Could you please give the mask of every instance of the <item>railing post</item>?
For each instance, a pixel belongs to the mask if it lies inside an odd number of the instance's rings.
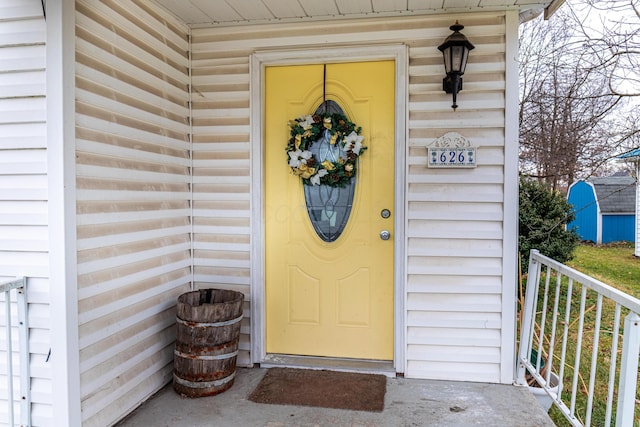
[[[6,347],[7,385],[7,392],[8,390],[7,399],[8,406],[7,408],[9,425],[13,427],[14,425],[14,408],[13,369],[13,360],[12,335],[11,302],[11,287],[7,287],[4,292],[5,312],[5,333]]]
[[[19,333],[20,357],[21,410],[20,418],[21,420],[21,426],[31,427],[31,383],[30,360],[29,335],[28,312],[27,283],[27,278],[23,276],[21,287],[17,288],[17,305]]]
[[[618,398],[616,418],[616,427],[634,426],[634,417],[637,381],[640,347],[640,318],[637,313],[631,312],[625,318],[624,324],[623,341],[618,392]]]
[[[535,250],[531,250],[528,270],[528,274],[522,318],[521,323],[521,331],[518,355],[518,359],[516,377],[516,384],[521,385],[527,385],[525,378],[526,368],[522,361],[528,359],[529,346],[529,342],[531,338],[533,324],[535,312],[535,301],[536,287],[538,286],[540,269],[539,262],[535,257],[540,251]]]

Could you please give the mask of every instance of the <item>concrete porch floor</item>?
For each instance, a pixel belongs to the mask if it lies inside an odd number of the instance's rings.
[[[238,368],[234,385],[227,391],[215,396],[192,399],[179,396],[169,384],[116,426],[121,427],[193,427],[207,426],[262,427],[322,427],[327,426],[356,427],[463,426],[552,427],[553,423],[534,397],[526,388],[506,385],[423,380],[399,378],[388,378],[384,409],[382,413],[254,403],[246,399],[266,372],[264,368]]]

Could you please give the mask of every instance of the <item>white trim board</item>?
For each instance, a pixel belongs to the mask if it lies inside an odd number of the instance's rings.
[[[75,108],[75,1],[65,0],[60,2],[48,2],[46,7],[47,25],[46,58],[47,90],[47,120],[48,206],[50,281],[52,387],[54,391],[52,405],[53,409],[52,418],[62,425],[81,425],[81,403],[80,386],[77,291],[76,228]]]
[[[517,12],[506,12],[506,50],[505,54],[506,68],[505,108],[504,173],[504,203],[502,267],[503,271],[501,345],[500,383],[511,384],[515,380],[516,338],[517,289],[518,239],[518,206],[519,189],[518,166],[519,129],[518,112],[519,99],[518,90],[518,81],[519,75],[517,57],[519,48],[518,43],[519,17]]]

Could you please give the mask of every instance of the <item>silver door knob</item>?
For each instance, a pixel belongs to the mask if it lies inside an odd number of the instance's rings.
[[[391,236],[390,232],[386,230],[382,230],[380,233],[380,238],[383,240],[389,240],[390,236]]]

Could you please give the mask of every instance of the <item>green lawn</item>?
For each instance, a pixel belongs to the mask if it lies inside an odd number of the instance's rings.
[[[568,265],[586,274],[635,297],[640,297],[640,258],[634,257],[634,246],[630,243],[619,243],[608,245],[580,245]],[[611,347],[613,324],[604,319],[612,318],[613,310],[613,304],[607,302],[603,307],[603,321],[600,334],[600,348],[597,367],[596,382],[594,397],[594,408],[592,425],[603,425],[604,411],[606,399],[606,384],[608,380],[608,351]],[[580,386],[576,404],[578,417],[584,421],[584,408],[586,407],[589,358],[593,343],[593,326],[595,322],[595,293],[589,293],[587,300],[587,308],[585,312],[585,329],[582,359],[580,370]],[[571,321],[570,333],[569,355],[575,351],[575,342],[577,327],[577,321]],[[570,425],[559,412],[553,407],[549,414],[558,426],[566,426]],[[565,373],[564,385],[569,386],[573,369],[568,358]],[[563,400],[570,399],[567,386],[563,391]],[[576,305],[579,298],[574,289],[574,296]],[[640,405],[636,405],[636,409],[640,417]],[[578,312],[578,306],[572,308],[572,312]]]
[[[574,255],[574,259],[566,264],[580,271],[605,283],[623,291],[637,298],[640,298],[640,258],[634,257],[634,247],[633,243],[618,243],[607,245],[580,245],[577,249]]]

